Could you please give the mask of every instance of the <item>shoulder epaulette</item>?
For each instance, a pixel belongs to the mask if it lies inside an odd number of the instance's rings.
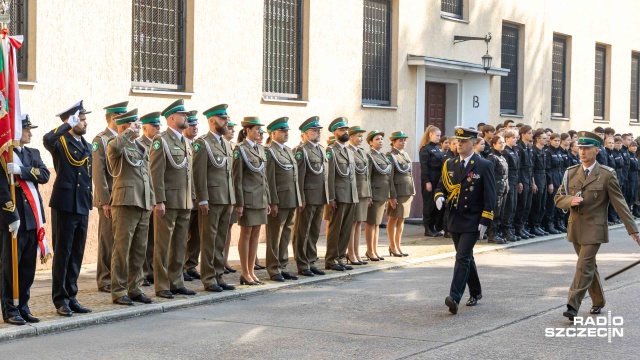
[[[205,139],[208,135],[210,133],[205,133],[207,134],[204,134],[198,137],[196,140],[201,139]]]
[[[577,165],[573,165],[567,168],[567,170],[569,170],[577,167],[581,165],[582,164],[575,164]]]
[[[602,165],[600,165],[600,167],[610,172],[614,172],[615,170],[615,169],[608,166]]]

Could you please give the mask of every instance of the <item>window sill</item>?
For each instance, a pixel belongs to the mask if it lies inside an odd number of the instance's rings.
[[[611,121],[603,119],[597,119],[597,118],[592,121],[595,123],[608,123]]]
[[[551,120],[564,121],[569,121],[572,119],[564,117],[559,117],[551,116]]]
[[[175,91],[155,90],[145,90],[141,89],[131,88],[131,93],[136,94],[143,94],[164,95],[170,95],[177,96],[190,97],[194,95],[194,93],[192,92]]]
[[[453,21],[466,24],[469,24],[469,21],[464,19],[448,15],[444,14],[441,14],[441,18],[447,20]]]
[[[262,102],[269,103],[273,103],[278,104],[276,103],[292,105],[306,106],[310,102],[307,100],[296,100],[278,99],[274,99],[262,97]]]
[[[391,110],[396,110],[399,108],[396,106],[383,105],[365,104],[361,104],[362,108],[382,109]]]
[[[37,85],[37,82],[23,81],[19,81],[19,87],[33,88],[34,87]]]
[[[520,118],[524,118],[524,115],[518,114],[514,114],[500,113],[500,117],[505,117]]]
[[[629,124],[631,126],[640,126],[640,121],[637,119],[630,119]]]

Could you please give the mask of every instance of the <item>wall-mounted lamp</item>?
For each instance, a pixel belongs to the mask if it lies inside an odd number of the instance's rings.
[[[459,36],[454,36],[454,45],[458,43],[473,40],[481,40],[485,42],[487,47],[486,54],[482,58],[482,63],[483,69],[487,72],[491,68],[492,62],[492,56],[489,55],[488,50],[488,45],[492,38],[491,33],[488,33],[485,37],[481,37]]]

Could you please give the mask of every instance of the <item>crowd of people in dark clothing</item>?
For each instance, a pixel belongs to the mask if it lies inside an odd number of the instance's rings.
[[[479,141],[474,148],[475,152],[493,163],[496,183],[496,203],[492,225],[485,237],[491,243],[503,244],[544,235],[566,233],[568,214],[554,205],[554,198],[563,181],[567,168],[581,163],[578,151],[578,133],[573,130],[559,134],[548,128],[533,129],[530,125],[517,124],[512,120],[506,120],[496,127],[482,123],[477,126],[484,141]],[[445,209],[438,210],[434,200],[434,192],[441,178],[443,165],[446,160],[457,156],[457,139],[444,137],[441,130],[434,126],[428,126],[420,142],[421,188],[423,203],[423,222],[426,236],[437,237],[449,237]],[[615,169],[617,178],[629,207],[634,217],[640,217],[640,198],[638,200],[639,170],[637,151],[640,137],[634,140],[631,133],[619,134],[612,128],[595,127],[594,132],[606,140],[597,157],[598,164]],[[621,224],[620,220],[614,209],[609,205],[608,225]]]

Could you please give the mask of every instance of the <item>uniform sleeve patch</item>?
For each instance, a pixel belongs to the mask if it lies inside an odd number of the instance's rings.
[[[199,142],[195,142],[193,148],[194,148],[194,152],[197,153],[199,152],[201,148],[201,144]]]
[[[333,155],[331,150],[327,150],[326,155],[328,160],[330,160],[331,159]]]
[[[159,150],[161,146],[161,145],[159,140],[157,140],[153,142],[152,147],[155,151]]]
[[[269,152],[266,148],[265,151],[265,156],[267,160],[269,157]]]
[[[92,151],[94,152],[98,150],[98,144],[97,142],[93,142],[92,145]]]
[[[235,150],[233,154],[234,159],[238,159],[240,154],[241,153],[237,150]]]
[[[295,155],[296,160],[300,161],[301,160],[302,160],[303,155],[301,151],[297,151]]]

